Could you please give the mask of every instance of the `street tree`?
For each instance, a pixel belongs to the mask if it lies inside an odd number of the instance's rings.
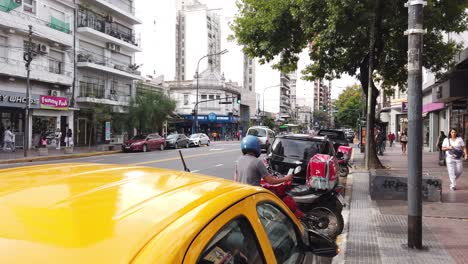
[[[326,127],[328,122],[327,121],[328,117],[326,111],[322,110],[314,110],[312,116],[313,114],[313,118],[314,126],[317,124],[321,127]]]
[[[387,89],[395,88],[405,90],[407,78],[406,66],[408,41],[404,33],[407,28],[408,10],[404,5],[408,0],[385,1],[381,0],[336,0],[332,1],[314,0],[238,0],[238,13],[231,26],[238,43],[243,46],[243,50],[248,56],[259,58],[259,63],[275,62],[273,67],[288,72],[297,69],[298,55],[303,49],[308,48],[311,63],[304,71],[306,79],[313,80],[320,78],[333,79],[345,74],[357,77],[366,96],[370,87],[372,92],[370,110],[375,113],[376,98],[379,94],[375,82]],[[427,0],[427,5],[424,9],[424,26],[428,33],[424,35],[423,66],[438,75],[452,67],[454,55],[461,49],[461,44],[451,39],[444,38],[444,32],[460,33],[467,29],[467,14],[468,0]],[[369,167],[377,168],[382,166],[376,154],[375,148],[371,146],[369,154]],[[373,127],[375,119],[373,115],[367,121],[369,126]],[[372,74],[369,74],[369,64],[372,68]]]
[[[164,122],[168,119],[168,115],[172,114],[175,109],[176,105],[175,101],[170,98],[166,95],[160,92],[151,92],[147,91],[137,95],[136,97],[132,99],[129,105],[129,124],[138,129],[139,133],[161,132]]]
[[[335,116],[338,123],[342,126],[348,127],[357,128],[358,120],[361,114],[363,106],[362,103],[362,89],[360,85],[355,84],[346,88],[338,97],[335,102],[335,106],[337,111]]]

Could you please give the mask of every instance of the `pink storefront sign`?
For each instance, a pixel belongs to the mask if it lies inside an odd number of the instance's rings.
[[[47,96],[40,96],[40,108],[43,109],[62,110],[68,110],[69,104],[68,98],[61,97]]]
[[[439,110],[445,108],[445,104],[443,103],[428,103],[430,104],[423,105],[423,107],[422,112],[425,113],[434,111]]]

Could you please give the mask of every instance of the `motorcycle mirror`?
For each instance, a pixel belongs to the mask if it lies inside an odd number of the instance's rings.
[[[329,258],[334,257],[338,254],[340,250],[336,242],[325,235],[318,232],[314,230],[308,230],[309,242],[309,247],[310,249],[315,255],[323,257],[327,257]]]
[[[337,158],[341,158],[345,155],[341,152],[337,152],[336,155]]]
[[[301,172],[302,168],[301,166],[297,166],[294,171],[294,174],[297,174]]]

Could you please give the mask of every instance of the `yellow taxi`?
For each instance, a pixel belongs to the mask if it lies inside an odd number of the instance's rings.
[[[288,208],[273,194],[262,188],[239,184],[228,180],[183,172],[145,167],[76,163],[43,165],[0,170],[0,263],[208,263],[313,263],[319,255],[335,255],[337,249],[311,231],[306,232]]]

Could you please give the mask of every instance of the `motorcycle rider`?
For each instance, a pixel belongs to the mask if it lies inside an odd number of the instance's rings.
[[[277,184],[291,180],[293,176],[289,175],[279,178],[269,175],[266,167],[262,161],[258,158],[261,153],[261,149],[257,137],[249,135],[242,139],[241,144],[241,148],[243,155],[237,160],[235,170],[234,181],[255,186],[259,186],[262,178],[269,184]]]

